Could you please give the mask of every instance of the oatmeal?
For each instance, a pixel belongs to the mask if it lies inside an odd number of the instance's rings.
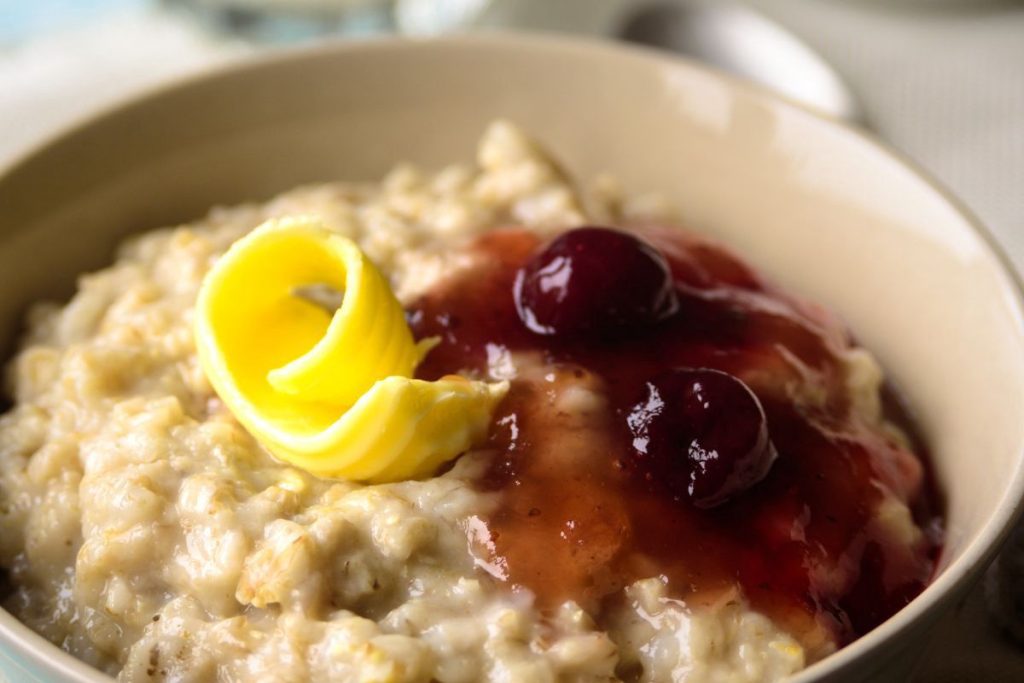
[[[928,578],[936,540],[928,535],[922,468],[900,429],[886,420],[879,365],[826,314],[775,292],[722,251],[650,226],[657,200],[622,197],[606,179],[584,193],[522,133],[508,123],[495,123],[480,142],[477,163],[429,172],[401,165],[376,185],[338,183],[299,188],[263,204],[217,209],[193,224],[149,232],[125,243],[111,267],[82,277],[70,303],[36,305],[7,380],[14,407],[0,419],[0,557],[13,589],[3,606],[58,646],[122,681],[532,681],[770,681],[782,679],[883,620],[913,596]],[[219,399],[198,360],[193,332],[196,299],[205,275],[229,247],[269,218],[308,215],[353,241],[389,279],[417,338],[440,337],[417,374],[428,381],[453,373],[512,385],[487,441],[432,478],[374,485],[319,478],[272,456]],[[629,225],[666,255],[684,298],[674,309],[658,302],[660,352],[646,355],[693,366],[698,353],[669,316],[715,316],[712,292],[728,291],[735,319],[758,321],[757,333],[788,347],[746,345],[758,352],[756,364],[702,355],[703,363],[740,376],[763,404],[778,457],[764,455],[761,469],[705,511],[643,481],[644,458],[620,462],[605,451],[637,435],[607,425],[628,415],[635,397],[620,397],[608,387],[633,386],[635,377],[610,360],[646,354],[637,348],[552,352],[543,337],[511,326],[513,275],[546,240],[570,227],[595,223]],[[794,512],[818,475],[829,478],[824,493],[843,492],[834,512],[816,498]],[[793,427],[807,411],[825,415],[843,450],[817,432]],[[759,552],[776,553],[778,572],[767,569]],[[822,467],[805,475],[790,470],[813,461]],[[869,488],[875,491],[859,508],[851,498]],[[602,453],[598,464],[580,464],[591,453]],[[767,540],[740,548],[751,533]],[[698,546],[721,541],[720,552]]]

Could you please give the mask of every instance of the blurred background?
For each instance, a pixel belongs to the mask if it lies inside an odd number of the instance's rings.
[[[770,31],[749,31],[751,15],[699,22],[658,14],[629,23],[651,5],[695,4],[644,0],[0,0],[0,160],[16,156],[52,131],[127,94],[194,71],[254,53],[324,39],[356,39],[383,33],[419,35],[468,30],[529,28],[654,41],[706,58],[719,42],[732,43],[718,61],[737,60],[736,49],[754,46],[753,53],[738,56],[777,86],[814,89],[822,79]],[[799,0],[707,0],[704,6],[745,8],[792,35],[837,72],[851,94],[862,123],[918,161],[949,186],[993,229],[1018,264],[1024,264],[1024,55],[1024,2],[1002,0]]]
[[[137,92],[207,68],[263,52],[326,40],[355,40],[382,34],[421,36],[455,31],[546,30],[629,40],[679,52],[742,75],[871,131],[921,164],[949,188],[988,226],[1019,268],[1024,270],[1024,2],[1002,0],[404,0],[0,0],[0,168],[50,135]],[[1012,592],[1015,583],[1024,583],[1024,561],[1006,556],[990,577],[990,607],[986,608],[982,587],[942,624],[919,681],[1024,681],[1024,649],[1014,643],[991,613],[1024,635],[1024,591]]]

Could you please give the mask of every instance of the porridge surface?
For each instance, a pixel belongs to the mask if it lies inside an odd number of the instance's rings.
[[[151,232],[125,243],[112,267],[81,277],[78,291],[66,306],[40,305],[32,311],[25,345],[9,368],[9,389],[16,406],[0,419],[0,560],[16,588],[4,606],[64,650],[125,681],[610,681],[639,670],[643,681],[775,681],[814,657],[735,594],[710,607],[691,609],[669,596],[658,577],[635,582],[618,610],[601,626],[571,601],[543,620],[526,592],[511,593],[480,569],[469,548],[475,520],[494,506],[494,497],[471,488],[484,455],[472,453],[436,479],[375,486],[321,480],[272,459],[219,402],[197,362],[192,331],[193,304],[204,274],[230,244],[269,217],[313,213],[333,229],[354,239],[388,276],[403,302],[417,295],[465,258],[451,248],[495,225],[520,224],[545,232],[588,221],[613,221],[659,210],[651,199],[623,200],[607,182],[584,196],[514,127],[498,122],[481,141],[476,166],[453,166],[429,175],[402,165],[377,184],[330,184],[296,189],[265,204],[216,210],[193,224]],[[869,355],[859,351],[850,357],[850,393],[865,412],[876,412],[881,373]],[[900,503],[880,519],[913,542],[917,529]]]

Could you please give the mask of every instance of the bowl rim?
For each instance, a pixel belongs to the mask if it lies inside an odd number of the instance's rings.
[[[879,162],[901,167],[950,208],[993,260],[992,267],[1005,277],[1018,317],[1024,320],[1024,279],[993,234],[960,199],[915,160],[882,140],[877,134],[746,80],[675,53],[607,39],[538,31],[483,30],[435,37],[380,36],[355,39],[329,39],[298,47],[278,48],[191,70],[137,89],[96,108],[19,149],[0,166],[0,184],[39,155],[89,130],[106,118],[197,85],[260,71],[266,67],[294,61],[343,59],[347,54],[445,49],[483,50],[494,49],[542,50],[565,55],[634,59],[654,67],[694,70],[725,83],[729,89],[773,107],[781,107],[840,130],[870,151]],[[870,632],[797,673],[790,680],[794,683],[808,683],[850,668],[858,660],[882,651],[888,639],[925,621],[952,600],[966,592],[996,554],[1015,523],[1024,513],[1024,446],[1022,442],[1016,466],[993,513],[955,559],[912,602]],[[0,607],[0,643],[27,660],[44,661],[59,674],[79,683],[110,683],[111,677],[59,648]]]

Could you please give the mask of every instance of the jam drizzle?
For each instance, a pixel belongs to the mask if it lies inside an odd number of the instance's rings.
[[[739,588],[750,603],[801,640],[811,655],[850,641],[882,622],[918,594],[930,579],[939,548],[937,504],[922,460],[851,406],[842,355],[851,345],[845,329],[824,310],[780,293],[725,249],[671,228],[645,226],[637,231],[668,258],[680,305],[673,317],[628,335],[566,339],[534,335],[519,321],[512,292],[517,272],[542,245],[535,233],[516,229],[494,231],[475,242],[473,265],[454,274],[410,307],[408,317],[417,338],[439,335],[441,341],[418,370],[418,377],[431,380],[458,371],[484,376],[516,367],[510,393],[497,410],[488,446],[494,453],[479,489],[500,492],[498,508],[473,530],[486,564],[498,579],[531,590],[543,609],[573,598],[600,619],[603,607],[621,598],[621,589],[640,578],[663,577],[672,593],[692,606],[712,604]],[[761,401],[778,458],[762,482],[718,507],[703,510],[678,499],[636,461],[626,417],[649,378],[678,367],[719,369],[742,379]],[[914,513],[912,526],[905,519],[903,503]]]

